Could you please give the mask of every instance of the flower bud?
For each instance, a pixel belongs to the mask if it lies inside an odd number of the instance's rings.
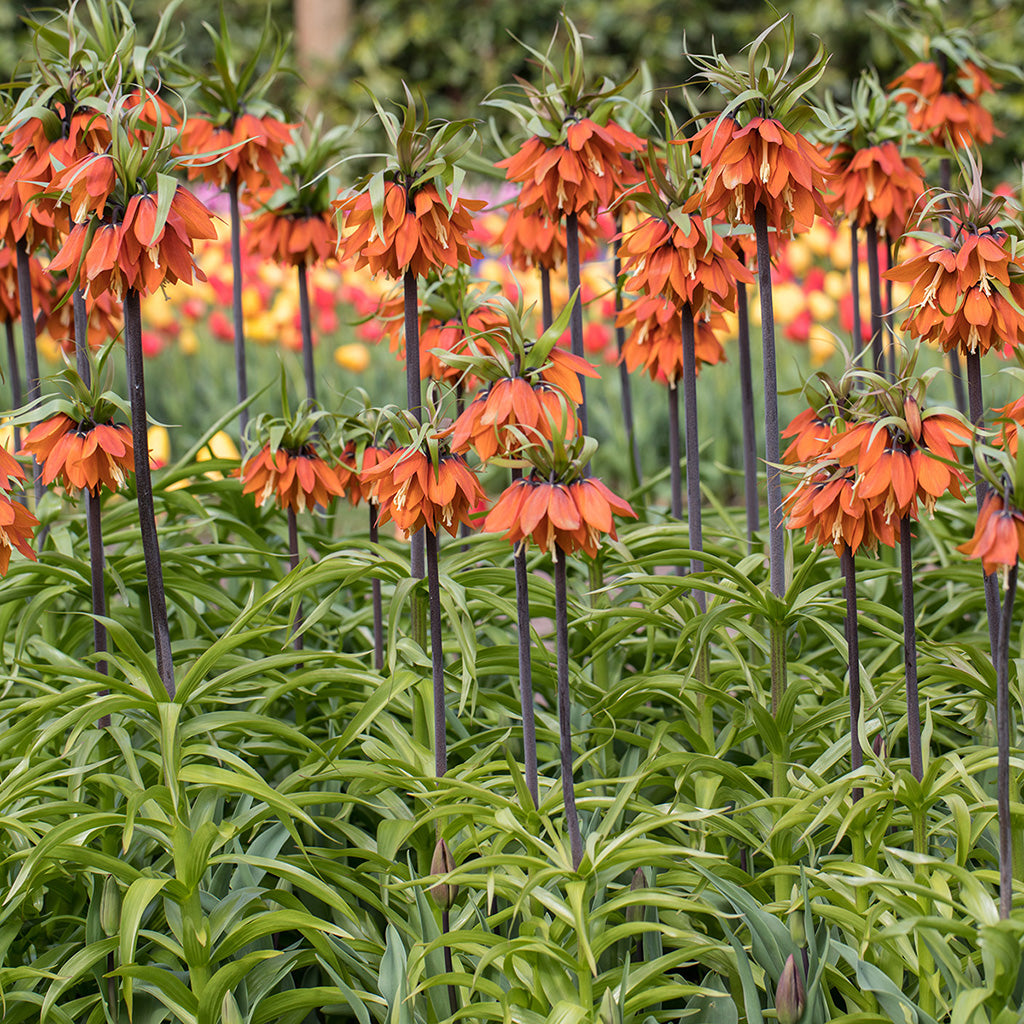
[[[875,736],[872,742],[872,750],[876,757],[884,761],[887,753],[885,740],[883,735],[880,731]]]
[[[792,953],[787,960],[780,978],[776,994],[776,1008],[779,1024],[798,1024],[804,1013],[806,1006],[806,999],[802,974]]]
[[[431,863],[430,873],[434,875],[444,875],[454,870],[455,866],[452,854],[447,844],[443,839],[438,839]],[[443,911],[449,910],[454,903],[458,893],[458,886],[447,883],[438,883],[429,889],[431,896],[439,908]]]
[[[109,937],[117,934],[120,927],[121,905],[121,894],[119,885],[113,876],[108,875],[104,882],[101,898],[99,914],[100,925],[104,934]]]
[[[222,1002],[220,1019],[222,1024],[244,1024],[244,1019],[237,1002],[230,990],[224,994]]]
[[[912,396],[908,395],[905,399],[904,404],[904,418],[907,424],[910,435],[915,442],[920,442],[922,435],[922,420],[919,406],[917,400]]]
[[[645,915],[645,908],[641,905],[633,903],[629,905],[626,910],[625,915],[626,921],[630,923],[642,920]],[[634,892],[647,887],[647,880],[643,868],[637,868],[633,876],[630,886],[630,891]]]

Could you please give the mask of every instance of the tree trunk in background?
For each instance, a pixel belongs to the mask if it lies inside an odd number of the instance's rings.
[[[349,38],[353,4],[351,0],[294,0],[295,35],[294,40],[298,70],[310,94],[310,109],[313,115],[320,106],[319,97],[336,81],[343,53]]]

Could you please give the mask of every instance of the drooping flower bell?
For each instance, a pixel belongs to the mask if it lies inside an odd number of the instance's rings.
[[[563,14],[562,25],[569,39],[562,59],[547,54],[538,56],[543,80],[541,86],[520,81],[515,89],[522,97],[496,99],[493,104],[514,115],[530,135],[512,154],[495,165],[505,170],[507,180],[522,184],[517,206],[523,215],[544,217],[552,223],[567,215],[596,217],[599,210],[608,209],[624,189],[643,180],[631,157],[643,149],[643,142],[633,133],[615,122],[615,107],[621,103],[620,87],[610,80],[588,85],[581,37],[572,21]]]
[[[989,491],[979,513],[974,532],[970,540],[958,546],[957,550],[973,559],[981,558],[984,572],[987,576],[1000,568],[1014,566],[1024,549],[1024,511],[1006,503],[1003,496],[993,489]]]
[[[993,349],[1003,356],[1024,341],[1024,250],[1017,239],[1006,231],[999,219],[1004,197],[987,197],[981,188],[980,169],[968,152],[972,181],[968,193],[946,193],[939,198],[947,200],[954,231],[951,236],[933,231],[924,238],[927,246],[922,252],[896,264],[882,276],[911,287],[906,304],[908,315],[900,326],[913,336],[938,345],[946,352],[956,349],[962,354],[984,354]]]
[[[988,75],[970,60],[953,67],[945,76],[935,61],[920,61],[898,76],[889,86],[896,100],[906,106],[909,123],[915,130],[928,134],[933,144],[945,147],[951,139],[954,147],[963,148],[992,143],[996,133],[992,115],[980,102],[982,96],[995,91],[996,86]]]

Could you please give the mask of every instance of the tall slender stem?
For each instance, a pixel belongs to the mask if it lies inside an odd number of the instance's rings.
[[[311,316],[306,263],[299,263],[297,269],[303,363],[307,397],[311,404],[316,402],[316,393]]]
[[[5,319],[4,324],[5,328],[8,370],[12,392],[12,409],[19,409],[22,404],[22,389],[16,349],[13,320]],[[19,426],[15,425],[13,429],[14,435],[14,446],[16,452],[21,449],[21,431]]]
[[[769,524],[769,568],[771,593],[780,599],[785,597],[785,575],[778,411],[778,395],[775,348],[775,330],[771,281],[771,263],[766,209],[760,202],[755,209],[755,230],[758,259],[758,275],[761,305],[764,395],[765,399],[765,444],[767,471],[767,489]],[[772,665],[773,697],[777,689],[779,699],[786,685],[785,644],[772,642]]]
[[[32,295],[31,270],[27,246],[24,237],[16,242],[16,267],[25,364],[27,401],[32,402],[40,397],[41,389]],[[36,504],[41,500],[43,489],[40,464],[33,456],[34,478],[34,489]]]
[[[685,303],[681,311],[682,331],[683,378],[687,481],[687,515],[690,548],[695,551],[703,551],[699,444],[696,378],[695,333],[693,312],[690,303]],[[695,588],[693,595],[701,611],[706,611],[706,596],[704,591]],[[695,573],[703,572],[703,559],[695,558],[691,562],[691,571]]]
[[[228,186],[230,213],[232,272],[232,307],[237,395],[239,403],[245,401],[248,396],[243,307],[242,301],[243,281],[241,258],[241,219],[239,203],[239,177],[237,169],[231,173]],[[240,434],[244,437],[249,417],[249,412],[247,407],[240,412],[239,422]]]
[[[893,295],[893,281],[887,278],[885,282],[885,303],[883,309],[883,320],[886,343],[888,374],[891,380],[896,380],[896,346],[895,329],[893,317],[894,312]],[[893,238],[887,231],[884,238],[885,272],[891,271],[893,265]]]
[[[404,327],[406,358],[406,376],[407,408],[417,422],[422,422],[422,399],[420,369],[418,295],[416,275],[410,270],[406,270],[403,277],[404,317]],[[421,580],[424,576],[424,532],[420,530],[413,534],[410,543],[410,571],[413,578]],[[414,594],[411,605],[412,631],[415,639],[424,646],[426,628],[426,612],[422,600]]]
[[[853,217],[850,223],[851,248],[850,255],[850,279],[852,306],[852,323],[853,349],[855,353],[859,353],[863,345],[860,300],[860,280],[859,235],[857,218]]]
[[[855,559],[850,545],[845,545],[841,555],[841,565],[844,578],[844,591],[846,608],[845,629],[848,650],[850,724],[851,771],[856,772],[863,764],[863,755],[860,742],[861,692],[859,669],[859,642]],[[863,797],[863,788],[854,787],[852,794],[854,803]]]
[[[102,528],[100,495],[86,488],[85,494],[91,577],[91,599],[93,618],[94,649],[97,654],[104,654],[108,651],[106,626],[99,619],[106,616],[106,605],[104,581],[104,567],[105,563]],[[99,673],[106,675],[108,670],[106,658],[97,661],[96,668]],[[99,727],[104,728],[110,726],[110,715],[103,715],[99,721]],[[110,691],[103,690],[101,696]]]
[[[435,774],[439,778],[445,775],[447,768],[446,717],[443,649],[437,537],[431,530],[424,528],[427,578],[430,613],[430,637],[432,672],[434,720]]]
[[[75,345],[76,355],[76,369],[83,382],[89,387],[91,381],[91,375],[89,355],[88,326],[88,315],[83,291],[79,288],[75,290],[72,297]]]
[[[581,268],[580,269],[578,216],[575,212],[566,216],[566,255],[568,286],[572,304],[570,319],[570,336],[572,353],[580,358],[584,358],[582,297],[579,293]],[[588,434],[588,421],[585,378],[579,377],[582,400],[578,411],[581,433]]]
[[[289,570],[294,571],[298,568],[299,560],[297,517],[295,512],[290,506],[287,510],[288,537],[289,551]],[[293,649],[297,651],[304,650],[304,637],[299,632],[303,624],[303,613],[301,600],[297,607],[292,626],[294,636]]]
[[[957,408],[961,413],[965,413],[968,407],[965,395],[963,378],[959,356],[957,349],[953,347],[948,354],[948,361],[952,379],[955,403]],[[951,186],[951,162],[949,157],[944,157],[940,162],[940,188],[945,193],[949,193]],[[948,236],[952,237],[954,230],[954,225],[951,217],[945,215],[942,219],[943,232]],[[947,61],[942,54],[942,66]]]
[[[642,481],[641,461],[635,427],[630,376],[629,370],[622,358],[622,352],[626,337],[625,327],[618,324],[619,315],[622,311],[623,306],[621,290],[621,257],[618,242],[614,245],[613,270],[615,284],[614,297],[616,320],[615,334],[618,356],[621,403],[627,442],[632,456],[632,465],[634,473],[634,484],[638,489]],[[621,214],[616,214],[616,235],[621,234]]]
[[[877,222],[873,217],[866,227],[867,245],[868,281],[869,285],[871,328],[871,343],[874,372],[884,377],[886,372],[884,355],[883,318],[881,302],[881,282],[879,270]]]
[[[513,553],[516,586],[519,693],[523,725],[524,767],[526,783],[535,807],[539,805],[539,787],[534,694],[532,680],[530,607],[529,600],[528,574],[525,545],[520,545]],[[511,471],[512,479],[516,480],[522,478],[522,470],[515,466]]]
[[[550,327],[553,322],[553,310],[551,290],[551,273],[549,268],[543,265],[539,267],[540,276],[541,294],[542,329],[546,331]]]
[[[571,700],[569,686],[568,619],[566,579],[566,553],[556,546],[553,553],[555,594],[555,617],[557,660],[557,699],[559,723],[560,751],[560,762],[567,831],[569,835],[571,855],[574,869],[578,869],[583,855],[583,848],[573,782],[573,764],[571,718]]]
[[[753,549],[753,535],[760,527],[760,513],[756,448],[756,433],[749,322],[749,306],[746,283],[737,282],[737,306],[742,436],[746,522],[749,549]]]
[[[175,682],[165,594],[150,471],[143,358],[141,343],[142,330],[139,292],[128,288],[123,297],[124,330],[129,394],[130,398],[138,509],[158,672],[170,699],[175,695]]]
[[[900,519],[900,553],[902,596],[904,628],[904,657],[906,684],[906,702],[908,721],[908,740],[912,775],[919,781],[923,778],[923,763],[921,729],[921,713],[918,688],[916,641],[916,627],[914,603],[914,581],[913,577],[911,523],[909,517],[905,516]]]
[[[679,392],[675,382],[670,382],[667,390],[668,398],[670,483],[670,512],[673,519],[682,520],[681,436],[679,413]]]
[[[1005,598],[999,619],[998,640],[996,651],[997,800],[999,828],[999,867],[1000,887],[999,910],[1000,918],[1009,919],[1012,905],[1012,882],[1013,868],[1012,827],[1010,805],[1010,749],[1011,709],[1009,693],[1009,641],[1018,574],[1018,566],[1016,559],[1008,574]]]
[[[976,429],[984,429],[984,413],[985,413],[982,384],[980,354],[976,351],[967,353],[966,358],[969,415],[971,422]],[[990,648],[994,657],[998,645],[999,601],[997,580],[995,574],[983,575],[986,609],[986,614],[990,639]],[[975,474],[977,507],[980,511],[989,489],[989,485],[983,474],[979,473],[975,457]]]
[[[375,576],[371,582],[373,618],[374,653],[374,666],[379,671],[383,669],[384,658],[382,606],[381,581]],[[377,522],[378,510],[376,505],[369,503],[369,542],[376,544],[378,540],[378,527]]]

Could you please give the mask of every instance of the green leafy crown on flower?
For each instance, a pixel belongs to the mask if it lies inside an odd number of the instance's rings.
[[[183,88],[193,87],[190,99],[203,117],[216,127],[231,127],[241,114],[250,114],[257,117],[270,116],[283,120],[282,111],[265,97],[269,90],[281,75],[295,73],[285,65],[289,39],[274,26],[269,5],[259,39],[246,57],[238,51],[237,33],[232,33],[222,5],[217,28],[204,21],[203,25],[213,44],[212,72],[203,76],[188,62],[176,61],[174,67],[177,84]]]
[[[325,130],[322,114],[304,129],[293,133],[292,140],[285,148],[283,156],[277,163],[286,182],[264,201],[261,208],[283,216],[306,217],[328,214],[340,186],[335,170],[353,145],[353,131],[351,127],[339,125]]]
[[[829,127],[821,134],[821,141],[856,151],[881,145],[887,142],[898,143],[902,151],[909,145],[928,145],[927,134],[911,129],[908,122],[906,105],[895,100],[885,89],[879,80],[877,70],[873,69],[863,71],[853,86],[849,104],[837,104],[831,91],[823,97]]]
[[[516,91],[518,98],[501,95],[501,91],[485,100],[485,105],[502,110],[514,117],[522,126],[526,135],[544,139],[549,146],[566,143],[568,125],[582,118],[587,118],[604,127],[622,104],[631,102],[625,90],[637,76],[636,72],[623,83],[617,83],[606,77],[596,81],[589,80],[586,73],[582,36],[571,19],[563,12],[560,23],[568,38],[560,59],[555,50],[559,32],[557,26],[545,54],[517,40],[535,59],[541,70],[541,83],[534,84],[517,77],[515,86],[501,88]]]
[[[117,347],[117,339],[110,339],[97,351],[88,353],[90,383],[86,383],[74,367],[67,363],[64,368],[52,377],[59,392],[45,395],[15,413],[11,422],[20,425],[34,424],[64,413],[77,424],[98,425],[109,423],[119,411],[128,420],[131,414],[129,403],[113,390],[114,369],[109,357]]]
[[[551,353],[568,327],[573,303],[572,297],[550,326],[537,338],[532,328],[534,307],[525,308],[521,291],[514,302],[502,295],[487,296],[477,304],[477,308],[485,307],[497,313],[495,324],[467,337],[465,353],[454,353],[441,349],[432,350],[446,364],[489,382],[516,377],[524,378],[532,384],[539,381],[542,371],[549,367]]]
[[[883,29],[900,52],[911,62],[932,61],[945,70],[944,92],[964,92],[963,84],[970,84],[963,72],[966,65],[972,64],[986,73],[996,73],[1001,79],[1021,81],[1022,75],[1019,67],[995,60],[978,47],[977,43],[985,15],[972,12],[970,26],[959,26],[949,23],[946,0],[897,0],[886,14],[868,10],[868,17]]]
[[[817,85],[825,71],[829,58],[820,39],[815,53],[806,66],[792,74],[796,48],[793,18],[787,14],[765,29],[748,47],[746,70],[735,68],[726,57],[714,48],[711,55],[687,54],[698,70],[696,80],[707,82],[729,100],[720,114],[741,120],[762,117],[779,120],[789,131],[799,131],[814,120],[821,120],[822,111],[806,99],[808,93]],[[781,32],[783,43],[782,61],[777,67],[773,64],[769,38],[777,29]]]
[[[66,14],[45,21],[29,18],[26,23],[32,29],[35,55],[28,79],[16,82],[17,102],[3,122],[7,134],[34,117],[39,119],[51,143],[62,136],[74,113],[103,107],[111,94],[124,95],[134,88],[142,90],[163,75],[163,70],[173,59],[178,43],[169,41],[170,30],[181,0],[174,0],[166,6],[148,43],[141,42],[129,7],[121,2],[111,3],[100,0],[75,0]]]
[[[288,400],[287,379],[282,366],[280,379],[281,415],[277,416],[267,413],[263,413],[249,421],[243,441],[247,460],[267,446],[273,451],[283,450],[290,454],[297,454],[315,441],[329,442],[338,425],[338,417],[333,413],[323,409],[315,403],[304,399],[293,414]]]

